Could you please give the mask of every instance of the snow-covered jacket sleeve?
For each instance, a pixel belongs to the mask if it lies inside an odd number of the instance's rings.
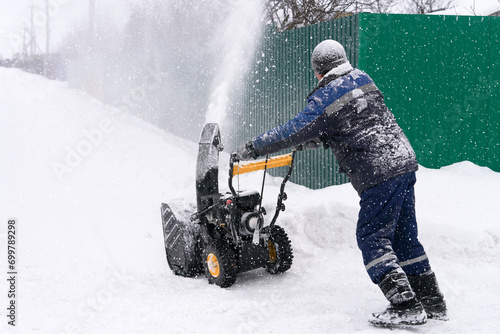
[[[306,142],[317,139],[320,131],[318,121],[319,116],[324,112],[324,108],[314,99],[309,99],[308,103],[304,110],[298,114],[286,123],[276,127],[263,134],[256,137],[252,140],[253,146],[256,153],[261,156],[277,152],[289,148],[295,147]]]

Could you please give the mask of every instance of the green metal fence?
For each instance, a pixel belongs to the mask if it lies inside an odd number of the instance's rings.
[[[308,94],[315,86],[317,82],[310,64],[311,52],[318,43],[327,38],[338,40],[345,48],[351,64],[367,72],[374,80],[385,96],[387,105],[393,112],[415,149],[420,165],[435,168],[465,159],[500,172],[500,121],[499,70],[500,50],[499,45],[500,17],[470,17],[380,14],[362,14],[279,33],[269,29],[265,32],[255,57],[254,66],[245,89],[244,101],[236,106],[232,127],[235,131],[234,137],[239,144],[265,131],[285,122],[303,109]],[[331,150],[300,151],[292,181],[314,189],[347,182],[347,178],[338,172],[338,168]]]
[[[500,48],[499,43],[500,17],[429,16],[423,15],[371,15],[361,14],[360,19],[360,54],[358,66],[371,76],[385,95],[387,105],[393,112],[413,145],[420,163],[427,167],[435,168],[465,160],[500,171],[500,97],[499,93],[500,65]]]

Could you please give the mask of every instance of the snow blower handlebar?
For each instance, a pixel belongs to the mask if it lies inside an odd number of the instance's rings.
[[[291,153],[273,157],[258,161],[242,164],[236,159],[236,155],[232,154],[230,158],[229,179],[229,186],[231,193],[235,196],[237,195],[232,184],[232,178],[237,175],[256,171],[261,170],[265,170],[280,167],[286,166],[290,166],[290,168],[286,178],[287,181],[290,176],[293,165],[293,162],[296,150],[294,149]]]
[[[270,224],[271,228],[275,223],[278,217],[280,211],[284,211],[286,206],[282,203],[287,199],[287,195],[284,191],[285,185],[291,175],[296,152],[299,149],[294,148],[291,153],[264,159],[256,162],[251,162],[243,165],[239,164],[235,165],[238,161],[236,158],[235,154],[232,154],[230,159],[229,180],[229,187],[233,196],[238,196],[232,184],[232,180],[233,176],[255,171],[286,166],[290,166],[286,175],[281,184],[280,191],[275,212],[275,213]]]
[[[274,226],[275,223],[278,217],[280,211],[284,211],[285,209],[285,205],[284,207],[283,201],[287,199],[287,195],[284,191],[285,185],[286,183],[289,179],[291,175],[293,168],[293,164],[295,157],[296,151],[298,150],[294,149],[293,148],[290,159],[290,164],[289,162],[290,167],[286,175],[281,184],[280,188],[280,192],[278,196],[278,199],[275,213],[272,220],[270,224],[270,227]]]
[[[262,160],[254,162],[250,162],[246,164],[242,165],[239,164],[235,166],[233,161],[233,176],[246,173],[260,170],[264,169],[268,169],[290,165],[291,165],[292,161],[292,157],[293,153],[281,155],[280,156],[272,157],[266,160]]]

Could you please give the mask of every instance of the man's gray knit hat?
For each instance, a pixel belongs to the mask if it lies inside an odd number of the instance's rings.
[[[330,40],[325,40],[317,45],[313,51],[312,56],[312,67],[314,71],[320,75],[324,75],[334,68],[348,61],[346,55],[345,51],[343,47],[339,42],[329,39]]]

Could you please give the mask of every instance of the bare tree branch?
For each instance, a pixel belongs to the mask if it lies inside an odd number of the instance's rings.
[[[398,0],[266,0],[265,5],[266,20],[270,23],[274,23],[279,30],[287,30],[305,26],[341,17],[347,15],[354,14],[365,11],[380,13],[388,13]]]
[[[424,14],[431,13],[451,8],[453,4],[453,0],[408,0],[407,9],[409,13],[416,14]]]

